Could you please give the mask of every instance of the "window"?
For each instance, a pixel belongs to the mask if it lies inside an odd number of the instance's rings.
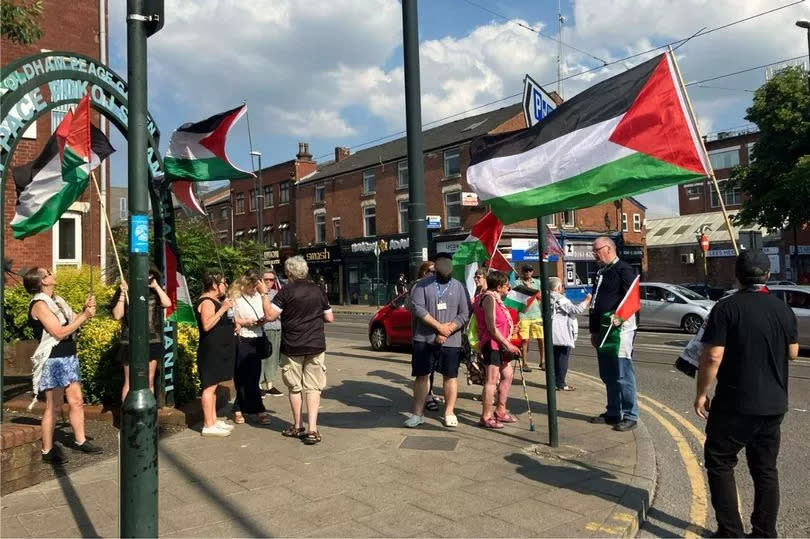
[[[633,228],[634,232],[641,232],[641,228],[642,224],[641,219],[641,215],[637,213],[633,213]]]
[[[290,181],[285,181],[280,184],[280,204],[288,204],[290,201]]]
[[[256,211],[257,207],[257,203],[258,189],[251,189],[249,193],[250,198],[249,199],[249,209],[251,212]]]
[[[245,197],[244,193],[238,193],[236,196],[236,207],[235,214],[245,214]]]
[[[76,105],[62,105],[51,110],[51,133],[54,133],[60,124],[64,119],[66,115],[69,110],[75,110]]]
[[[628,218],[626,213],[622,213],[622,223],[621,227],[623,232],[627,232],[629,230],[628,227]]]
[[[367,194],[374,193],[376,189],[376,181],[375,174],[373,170],[367,170],[363,172],[363,194]]]
[[[409,233],[408,222],[408,200],[398,200],[399,224],[399,233]]]
[[[559,219],[562,227],[575,227],[575,219],[574,210],[567,210],[569,211],[559,212]]]
[[[546,215],[541,218],[542,223],[547,226],[552,227],[556,227],[554,216],[555,215]]]
[[[446,229],[453,229],[461,227],[461,191],[456,191],[454,192],[449,192],[445,194],[446,220]]]
[[[726,206],[737,205],[742,204],[742,192],[740,187],[736,186],[732,189],[727,189],[727,182],[719,182],[719,188],[723,195],[723,201]],[[711,190],[711,207],[715,208],[720,206],[718,199],[716,190]]]
[[[229,210],[227,206],[222,206],[220,209],[220,219],[224,220],[228,220],[228,216]]]
[[[406,188],[409,186],[408,163],[406,160],[398,161],[398,175],[397,188]]]
[[[326,217],[325,213],[319,213],[315,215],[315,243],[326,243]]]
[[[323,203],[325,200],[325,184],[321,183],[315,184],[314,193],[314,201],[317,203]]]
[[[127,207],[128,199],[125,197],[121,197],[119,200],[119,220],[124,221],[128,219],[128,212]]]
[[[718,150],[709,152],[710,162],[714,170],[731,168],[740,164],[739,154],[739,148],[733,148],[735,149]]]
[[[291,236],[289,227],[289,223],[281,223],[280,227],[280,243],[282,247],[286,247],[290,246],[291,242]]]
[[[340,218],[333,218],[332,221],[334,238],[337,239],[341,238],[341,222]]]
[[[748,162],[749,164],[754,162],[755,161],[753,153],[754,149],[755,143],[748,143],[747,146]]]
[[[273,186],[264,186],[263,191],[264,189],[264,208],[268,208],[273,207]]]
[[[685,190],[687,198],[691,200],[699,199],[703,193],[703,184],[695,184],[691,185],[685,186]]]
[[[455,177],[460,176],[460,171],[459,148],[444,150],[444,174],[446,178]]]
[[[363,208],[364,232],[364,236],[369,237],[376,236],[376,206],[367,206]]]
[[[81,263],[82,242],[81,231],[81,215],[69,212],[62,215],[53,229],[53,254],[54,266],[63,265],[70,265],[79,266]]]

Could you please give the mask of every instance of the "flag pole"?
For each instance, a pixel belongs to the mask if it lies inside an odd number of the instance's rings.
[[[718,198],[719,203],[731,241],[735,254],[739,255],[739,250],[737,242],[733,232],[731,223],[716,176],[710,161],[704,138],[700,135],[700,130],[692,104],[689,96],[671,45],[668,48],[668,54],[673,64],[678,81],[681,87],[694,129],[700,142],[703,151],[705,162],[709,170],[709,177],[712,183]]]
[[[109,236],[121,281],[124,282],[124,276],[119,256],[111,227],[107,213],[106,208],[94,171],[91,174],[91,175],[96,192],[99,198],[100,206],[100,212],[104,220]],[[128,304],[128,293],[125,291],[125,298]]]
[[[548,415],[549,445],[554,448],[559,447],[558,420],[556,397],[555,364],[554,360],[552,334],[551,307],[548,286],[548,267],[545,253],[547,249],[546,228],[542,217],[537,217],[538,245],[538,260],[540,268],[541,282],[541,301],[543,332],[544,336],[543,343],[543,348],[540,352],[541,358],[545,357],[547,403]]]

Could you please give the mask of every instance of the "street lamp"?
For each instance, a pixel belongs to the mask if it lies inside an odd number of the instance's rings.
[[[252,165],[254,156],[258,158],[258,168],[256,201],[257,209],[257,240],[260,246],[259,263],[260,272],[264,273],[264,246],[263,223],[263,198],[262,165],[262,153],[257,151],[250,151]]]
[[[805,29],[807,32],[808,51],[808,55],[810,55],[810,20],[804,19],[798,20],[795,24],[799,27]],[[810,91],[810,60],[808,60],[808,88]]]

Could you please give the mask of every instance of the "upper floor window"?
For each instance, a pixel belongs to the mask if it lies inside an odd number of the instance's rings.
[[[739,148],[735,148],[733,149],[709,151],[710,162],[714,170],[723,169],[727,169],[739,165],[740,161],[739,152]]]
[[[719,188],[723,195],[723,201],[726,206],[738,205],[742,204],[742,190],[738,185],[732,189],[727,188],[728,182],[719,182]],[[716,190],[711,190],[711,207],[715,208],[720,206]]]
[[[235,213],[238,214],[245,214],[245,194],[243,193],[236,194]]]
[[[633,213],[633,226],[634,232],[641,232],[642,223],[641,219],[641,215],[637,213]]]
[[[226,206],[222,206],[220,209],[220,219],[225,220],[229,219],[228,218],[229,208]]]
[[[408,210],[408,200],[399,200],[398,203],[399,230],[400,233],[409,233]]]
[[[626,233],[629,229],[628,228],[628,217],[626,213],[622,213],[622,217],[621,230]]]
[[[376,181],[375,174],[374,170],[367,170],[363,172],[363,193],[365,194],[374,193],[376,190]]]
[[[273,207],[273,187],[270,185],[268,185],[263,187],[264,193],[264,208],[268,208]]]
[[[369,237],[376,236],[376,206],[367,206],[363,208],[364,232],[364,236]]]
[[[691,200],[699,199],[703,193],[703,184],[695,184],[691,185],[685,186],[685,190],[687,198]]]
[[[285,181],[280,184],[280,204],[288,204],[290,201],[290,196],[291,182]]]
[[[326,240],[326,217],[325,213],[319,213],[314,216],[315,222],[315,243],[324,243]]]
[[[462,206],[461,201],[461,191],[451,192],[445,193],[446,221],[446,229],[453,229],[461,227],[461,210]]]
[[[315,185],[314,192],[314,201],[317,203],[321,203],[325,201],[325,183],[319,183]]]
[[[250,196],[249,201],[249,208],[251,212],[255,211],[257,207],[257,201],[258,189],[251,189],[249,193]]]
[[[398,162],[398,173],[397,188],[407,188],[409,185],[408,164],[407,160],[402,160]]]
[[[119,220],[122,221],[127,220],[128,216],[128,212],[127,208],[128,200],[126,197],[119,197]]]
[[[444,177],[454,177],[460,175],[461,171],[460,166],[460,153],[458,148],[453,148],[444,151]]]
[[[560,220],[561,226],[566,227],[575,227],[575,219],[574,210],[568,210],[566,211],[560,212]]]

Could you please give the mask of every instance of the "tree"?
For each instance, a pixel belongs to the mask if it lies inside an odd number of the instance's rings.
[[[772,229],[791,228],[794,233],[794,243],[797,230],[810,220],[810,94],[808,87],[807,72],[797,67],[790,67],[779,72],[755,92],[752,106],[747,109],[746,119],[759,127],[759,136],[753,148],[753,158],[749,163],[735,168],[729,182],[732,187],[738,186],[748,195],[735,219],[743,225],[757,224]]]
[[[23,0],[16,1],[4,0],[0,5],[0,35],[12,41],[24,45],[29,45],[40,39],[43,33],[39,24],[39,19],[43,11],[42,0],[37,0],[30,2]]]

